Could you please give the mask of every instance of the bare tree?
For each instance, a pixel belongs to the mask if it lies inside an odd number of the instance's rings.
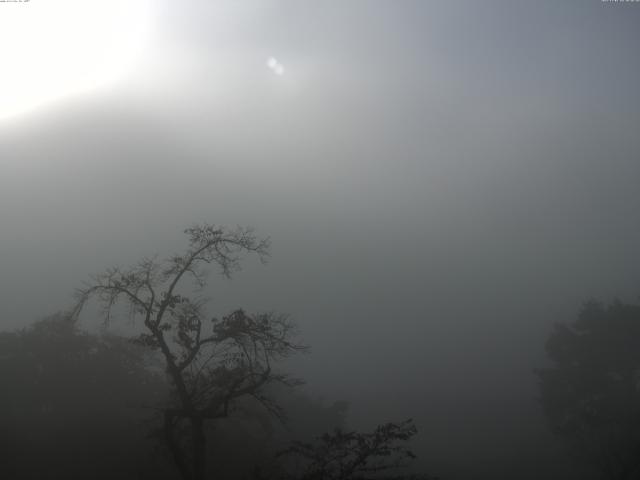
[[[250,229],[227,229],[205,224],[186,229],[190,244],[185,253],[160,261],[156,257],[144,259],[129,269],[112,268],[96,276],[77,292],[77,304],[72,314],[76,319],[85,304],[94,297],[104,306],[104,320],[108,323],[116,306],[123,304],[129,307],[130,315],[143,321],[145,331],[133,340],[159,351],[163,357],[172,388],[171,402],[163,410],[163,436],[183,479],[200,480],[206,476],[206,421],[229,416],[238,399],[249,396],[255,398],[274,414],[281,415],[281,410],[264,392],[264,387],[272,381],[293,385],[300,382],[272,369],[272,362],[307,348],[294,342],[295,326],[287,316],[271,313],[253,315],[237,310],[222,318],[207,319],[204,309],[206,303],[194,293],[184,293],[190,279],[200,291],[207,284],[206,265],[218,265],[223,276],[228,277],[239,268],[242,254],[255,253],[264,261],[269,249],[269,239],[258,239]]]

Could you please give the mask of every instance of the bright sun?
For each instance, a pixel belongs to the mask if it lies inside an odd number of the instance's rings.
[[[113,81],[126,72],[142,49],[148,34],[150,20],[149,3],[144,0],[131,1],[127,0],[45,0],[47,1],[0,2],[0,120],[35,108],[54,100],[98,87]]]

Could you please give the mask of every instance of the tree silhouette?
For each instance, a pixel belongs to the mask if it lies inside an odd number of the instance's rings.
[[[306,348],[294,342],[295,326],[287,316],[272,313],[250,314],[237,310],[221,318],[208,319],[205,309],[206,302],[202,301],[188,284],[203,289],[207,284],[206,265],[218,265],[223,276],[228,277],[239,269],[241,254],[254,253],[264,260],[269,250],[269,240],[257,238],[250,229],[229,229],[203,224],[184,230],[190,241],[185,252],[160,261],[156,257],[144,259],[129,269],[112,268],[97,276],[77,292],[77,304],[71,316],[76,319],[85,304],[92,298],[98,299],[104,307],[105,323],[109,321],[117,305],[123,303],[128,306],[131,316],[142,319],[144,330],[134,341],[161,353],[172,388],[171,402],[163,410],[163,432],[166,443],[183,480],[200,480],[206,477],[206,422],[229,416],[240,398],[252,397],[277,416],[283,412],[266,393],[264,387],[273,382],[294,385],[300,382],[272,369],[274,361]]]
[[[403,422],[379,425],[373,432],[365,433],[336,429],[331,433],[326,433],[317,438],[314,443],[295,441],[288,448],[280,453],[278,457],[287,457],[291,460],[285,463],[284,471],[277,476],[282,480],[436,480],[424,474],[400,474],[400,469],[407,466],[408,462],[414,459],[415,455],[407,445],[408,441],[418,432],[411,419]]]
[[[161,357],[145,348],[131,343],[130,338],[112,334],[107,330],[89,334],[63,314],[56,314],[18,331],[0,333],[0,376],[3,387],[0,397],[0,462],[3,479],[20,480],[62,478],[75,478],[139,480],[148,479],[165,480],[179,477],[171,467],[172,459],[161,454],[167,452],[163,441],[162,412],[154,407],[166,404],[169,391],[167,379],[159,369]],[[285,386],[271,384],[265,392],[286,410],[287,423],[280,422],[251,397],[239,400],[234,416],[206,430],[208,443],[216,448],[207,450],[207,462],[215,466],[215,472],[221,479],[248,478],[256,465],[270,465],[276,452],[293,439],[311,439],[326,429],[344,425],[347,405],[343,402],[326,405]]]
[[[0,453],[1,477],[9,479],[78,478],[113,479],[168,478],[153,457],[153,442],[146,438],[147,430],[140,422],[149,416],[148,405],[167,394],[165,380],[148,368],[145,351],[124,338],[111,335],[90,335],[77,329],[67,316],[57,314],[20,331],[0,333],[0,376],[3,385],[0,397]]]
[[[547,342],[546,350],[554,366],[536,371],[540,381],[541,402],[554,433],[567,441],[574,451],[595,464],[605,479],[620,480],[640,477],[640,306],[615,302],[608,306],[592,301],[584,305],[575,322],[570,325],[556,325]]]

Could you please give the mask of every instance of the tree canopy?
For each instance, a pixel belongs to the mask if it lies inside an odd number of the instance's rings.
[[[0,376],[4,382],[0,400],[0,461],[4,478],[15,480],[74,478],[174,480],[178,475],[167,456],[162,434],[162,410],[170,401],[166,376],[157,369],[157,357],[146,347],[136,345],[127,338],[111,334],[107,331],[92,334],[82,330],[65,314],[56,314],[19,331],[0,333]],[[327,407],[298,392],[274,384],[267,388],[268,394],[286,410],[288,422],[286,427],[262,408],[261,403],[251,398],[237,401],[235,415],[205,432],[215,448],[207,450],[208,460],[216,474],[225,479],[248,478],[256,465],[271,464],[275,453],[293,438],[308,439],[326,429],[344,425],[347,406],[341,401]]]
[[[206,478],[248,478],[255,466],[254,473],[270,471],[269,478],[342,480],[426,478],[399,474],[396,470],[414,457],[407,444],[417,431],[412,422],[382,424],[370,434],[344,430],[346,406],[342,401],[327,408],[304,397],[282,393],[301,382],[277,370],[277,361],[307,348],[296,341],[296,327],[288,316],[271,312],[250,314],[240,308],[218,318],[209,314],[200,294],[207,285],[206,265],[218,266],[222,275],[229,276],[238,269],[242,254],[255,253],[262,259],[268,252],[268,240],[257,239],[249,229],[226,229],[204,224],[187,229],[188,245],[184,252],[159,261],[157,257],[145,258],[130,268],[111,268],[96,276],[77,292],[77,303],[71,313],[55,315],[19,332],[0,334],[0,371],[6,394],[0,397],[0,445],[4,472],[13,479],[80,478],[138,478],[198,480]],[[94,298],[103,306],[105,327],[123,306],[140,327],[128,338],[107,333],[93,334],[80,330],[78,320],[84,306]],[[285,419],[285,413],[299,424],[288,432],[277,424]],[[291,470],[290,458],[297,458],[304,468]],[[310,436],[332,428],[338,429],[309,441]]]
[[[371,432],[365,433],[353,431],[346,431],[340,428],[317,437],[315,442],[294,441],[288,448],[280,452],[279,456],[288,459],[284,464],[284,471],[279,478],[283,480],[437,480],[423,474],[401,474],[402,470],[414,459],[415,455],[408,445],[409,441],[418,431],[410,419],[403,422],[379,425]]]
[[[265,387],[275,382],[292,385],[300,382],[272,369],[274,362],[306,348],[295,342],[295,326],[288,316],[269,312],[250,315],[240,308],[219,319],[208,315],[206,304],[197,293],[207,285],[206,265],[215,265],[226,278],[239,269],[242,254],[253,253],[264,259],[268,253],[269,241],[255,236],[250,228],[229,229],[203,224],[184,230],[189,240],[185,252],[160,260],[155,257],[142,259],[137,265],[127,269],[113,268],[95,276],[91,282],[77,292],[78,303],[71,316],[77,317],[85,303],[96,297],[104,307],[105,321],[109,322],[113,311],[120,302],[128,306],[132,318],[141,318],[145,331],[135,339],[138,343],[161,353],[171,385],[171,401],[164,407],[164,438],[183,480],[200,480],[206,477],[207,440],[205,422],[229,416],[241,398],[252,397],[274,414],[281,415],[281,409],[266,393]]]
[[[108,479],[117,478],[164,478],[152,459],[153,445],[147,438],[147,429],[141,421],[150,415],[149,406],[166,395],[166,385],[163,379],[149,370],[144,350],[123,338],[112,335],[90,335],[81,331],[64,315],[55,315],[19,332],[0,333],[0,375],[3,385],[0,401],[0,458],[5,478],[17,479],[84,478]]]
[[[619,480],[637,478],[640,472],[640,305],[623,304],[617,300],[608,306],[593,300],[584,305],[575,321],[569,325],[557,324],[547,341],[546,349],[553,366],[536,371],[540,381],[541,400],[546,415],[554,432],[569,443],[573,450],[596,465],[606,478]]]

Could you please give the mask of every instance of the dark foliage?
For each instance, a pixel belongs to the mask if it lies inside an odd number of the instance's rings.
[[[274,361],[305,349],[294,341],[295,328],[288,317],[272,313],[250,314],[238,309],[219,319],[206,316],[203,303],[181,282],[190,277],[198,290],[207,284],[203,265],[215,263],[227,277],[237,267],[242,251],[266,255],[267,242],[255,238],[249,230],[225,230],[206,225],[188,229],[189,245],[185,253],[160,261],[146,258],[130,270],[110,269],[78,292],[78,303],[72,314],[56,315],[20,332],[0,334],[0,373],[6,393],[0,397],[0,444],[3,475],[12,480],[74,478],[170,479],[249,478],[252,471],[270,472],[269,478],[345,480],[428,478],[424,476],[395,474],[414,456],[406,444],[417,432],[411,421],[379,426],[372,434],[343,431],[346,404],[337,403],[327,409],[287,391],[300,382],[274,370]],[[144,332],[129,339],[107,334],[91,335],[78,329],[78,316],[86,302],[95,297],[104,305],[106,326],[119,303],[129,307],[132,318],[141,318]],[[333,434],[322,434],[315,443],[291,440],[309,438],[329,428],[336,428]],[[285,417],[300,425],[290,429],[284,426]]]
[[[401,473],[403,468],[416,457],[406,443],[418,432],[411,419],[400,423],[389,423],[378,426],[372,433],[363,433],[338,429],[320,436],[312,443],[296,441],[278,455],[286,461],[280,466],[284,470],[278,475],[281,480],[397,480],[403,479],[428,480],[431,476]]]
[[[3,385],[0,397],[0,460],[3,478],[18,479],[94,478],[98,479],[127,478],[163,478],[153,456],[153,444],[145,438],[147,427],[140,421],[149,416],[148,405],[166,394],[165,382],[146,368],[144,352],[126,340],[115,336],[93,336],[79,331],[68,317],[57,315],[42,321],[20,332],[0,334],[0,376]]]
[[[30,479],[174,479],[178,477],[165,451],[166,447],[152,433],[159,430],[162,441],[162,412],[155,407],[167,403],[169,391],[165,375],[157,372],[155,357],[148,350],[132,344],[129,339],[111,335],[92,335],[78,329],[68,316],[56,315],[18,332],[0,334],[0,375],[4,383],[0,400],[0,451],[1,477],[13,480]],[[271,385],[267,393],[286,409],[288,421],[284,426],[265,410],[259,401],[249,398],[237,402],[234,416],[207,427],[207,435],[213,448],[208,448],[207,457],[217,477],[227,479],[247,479],[256,465],[270,462],[279,447],[294,438],[310,438],[324,429],[343,425],[346,406],[343,402],[326,407],[288,389]]]
[[[77,292],[78,303],[72,315],[76,318],[84,304],[92,298],[97,298],[104,305],[105,321],[109,322],[114,307],[120,302],[128,306],[132,317],[141,318],[145,331],[135,339],[137,343],[159,352],[163,360],[171,386],[170,402],[163,408],[163,432],[165,442],[183,479],[198,480],[206,478],[207,440],[206,422],[230,416],[242,398],[252,397],[277,417],[283,414],[277,404],[266,393],[266,387],[274,382],[295,386],[298,381],[272,369],[273,362],[305,349],[294,341],[295,331],[294,325],[287,316],[272,313],[250,314],[237,310],[220,319],[207,317],[204,304],[186,282],[190,279],[198,290],[206,286],[206,265],[217,265],[222,275],[229,277],[239,266],[242,253],[256,253],[262,260],[268,254],[269,242],[254,236],[250,229],[226,229],[204,224],[187,229],[188,245],[185,252],[160,261],[155,258],[148,258],[125,270],[113,268],[99,275]]]
[[[608,306],[593,301],[584,305],[576,321],[570,325],[557,325],[547,341],[546,350],[554,366],[536,371],[540,381],[541,400],[546,415],[554,432],[567,441],[575,453],[597,466],[604,478],[620,480],[640,478],[640,306],[616,302]]]

